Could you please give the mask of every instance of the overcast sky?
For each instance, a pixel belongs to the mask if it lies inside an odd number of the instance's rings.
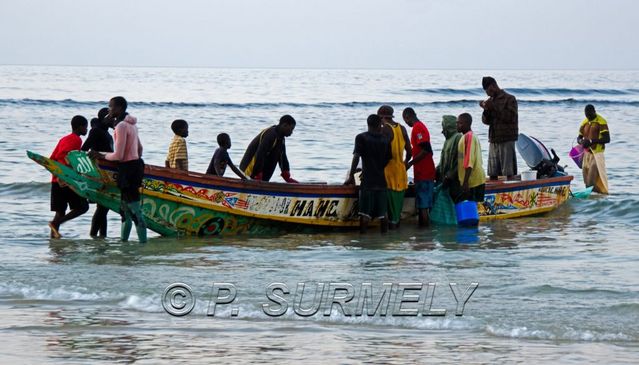
[[[639,1],[627,0],[287,0],[0,0],[0,64],[48,64],[81,65],[256,67],[347,68],[489,69],[639,69]]]

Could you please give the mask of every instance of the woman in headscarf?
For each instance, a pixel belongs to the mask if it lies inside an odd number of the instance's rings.
[[[462,134],[457,131],[456,120],[458,119],[452,115],[444,115],[442,121],[442,132],[446,139],[441,152],[440,161],[436,168],[437,176],[437,181],[443,184],[443,188],[447,188],[453,201],[457,201],[462,191],[460,183],[457,174],[457,153],[458,144]]]

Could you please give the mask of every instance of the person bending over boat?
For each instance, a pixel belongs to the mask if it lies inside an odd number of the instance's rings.
[[[457,152],[458,152],[458,178],[462,186],[462,195],[455,200],[455,203],[465,200],[480,202],[484,201],[486,175],[483,168],[481,147],[478,139],[471,130],[472,120],[471,114],[466,113],[458,115],[457,122],[457,130],[464,135],[459,140]]]
[[[99,110],[97,117],[91,120],[92,127],[87,138],[82,146],[82,151],[87,151],[92,150],[100,152],[113,152],[113,139],[108,130],[112,126],[111,122],[106,120],[109,110],[108,108],[103,108]],[[103,237],[107,237],[107,228],[108,222],[107,217],[109,209],[103,206],[98,203],[91,222],[90,235],[94,237],[98,236]]]
[[[174,133],[174,136],[170,144],[167,156],[165,162],[165,167],[188,171],[188,155],[187,146],[185,138],[188,137],[188,123],[184,120],[179,119],[172,121],[171,128]]]
[[[97,117],[91,120],[92,127],[87,138],[83,144],[81,150],[84,151],[94,150],[100,152],[113,152],[113,139],[109,132],[109,128],[112,127],[112,121],[106,119],[109,112],[109,108],[101,108],[98,112]]]
[[[517,164],[515,148],[515,144],[518,138],[518,107],[516,98],[512,95],[499,88],[495,79],[491,77],[484,77],[482,80],[482,85],[489,99],[479,103],[483,109],[482,122],[489,126],[489,143],[488,174],[491,180],[497,180],[499,176],[506,176],[510,181],[517,173]]]
[[[240,169],[236,167],[229,156],[228,151],[231,147],[231,140],[229,135],[225,133],[220,133],[217,137],[217,141],[219,146],[214,153],[209,164],[206,174],[216,175],[222,177],[224,174],[227,166],[231,168],[234,173],[243,180],[247,179]]]
[[[53,175],[51,182],[51,192],[50,203],[51,211],[56,212],[53,220],[48,223],[51,233],[51,238],[60,238],[59,229],[61,224],[71,220],[87,212],[89,207],[86,199],[80,196]],[[82,145],[82,141],[80,137],[87,134],[88,121],[84,116],[76,115],[71,119],[72,133],[60,139],[50,157],[49,158],[67,166],[66,158],[67,154],[72,151],[79,150]],[[66,214],[67,205],[71,208],[70,212]]]
[[[585,107],[585,118],[580,125],[577,142],[584,147],[584,152],[582,166],[583,179],[586,187],[592,186],[594,191],[603,194],[608,194],[608,183],[604,157],[605,145],[610,142],[610,137],[609,128],[606,120],[598,114],[597,114],[593,105],[589,104]]]
[[[381,119],[383,123],[382,132],[391,140],[392,158],[385,168],[385,177],[387,182],[388,194],[388,202],[389,228],[392,229],[399,227],[405,192],[408,186],[408,177],[406,167],[412,155],[410,142],[406,128],[393,120],[393,108],[388,105],[383,105],[378,110],[377,114]]]
[[[420,227],[429,225],[429,211],[433,203],[433,194],[434,182],[436,175],[432,147],[430,141],[430,134],[425,124],[419,120],[413,108],[405,108],[402,114],[404,121],[412,128],[411,135],[411,142],[413,157],[406,165],[406,170],[413,166],[416,199],[415,197],[415,203],[418,210],[418,223]]]
[[[462,136],[457,129],[457,118],[452,115],[444,115],[442,119],[442,132],[446,139],[442,148],[439,163],[436,168],[437,181],[442,184],[442,188],[447,189],[449,194],[453,200],[457,199],[462,192],[460,183],[458,177],[458,160],[457,152],[459,141]]]
[[[353,153],[353,157],[348,179],[346,180],[345,185],[351,185],[355,183],[354,175],[361,157],[362,161],[362,171],[359,198],[360,232],[365,233],[371,219],[380,218],[381,233],[385,233],[388,228],[387,212],[388,208],[387,195],[387,185],[384,170],[392,156],[389,138],[382,133],[382,124],[381,119],[378,115],[372,114],[367,118],[368,131],[357,135],[355,139],[355,145]]]
[[[89,152],[92,158],[103,158],[107,160],[118,162],[118,168],[117,185],[120,190],[121,198],[120,213],[122,217],[121,236],[121,241],[128,241],[133,222],[135,224],[139,242],[143,243],[147,241],[146,224],[141,209],[139,188],[141,188],[144,171],[144,162],[141,158],[143,149],[138,136],[137,119],[126,112],[127,102],[121,95],[110,99],[108,120],[113,121],[115,142],[114,152],[105,154],[94,151]]]
[[[289,115],[284,115],[279,119],[279,124],[265,129],[251,141],[240,163],[240,168],[246,176],[250,176],[253,179],[263,181],[270,181],[276,166],[279,164],[282,178],[288,183],[297,183],[297,181],[290,176],[290,168],[286,153],[285,142],[285,138],[291,136],[296,124],[295,119]]]

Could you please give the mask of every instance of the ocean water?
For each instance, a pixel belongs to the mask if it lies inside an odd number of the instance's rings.
[[[637,240],[639,219],[638,156],[631,148],[639,131],[639,71],[487,71],[202,69],[0,66],[0,206],[0,363],[164,363],[257,362],[362,363],[637,363],[639,356],[639,255]],[[436,160],[444,140],[440,128],[441,115],[468,112],[475,118],[473,127],[487,151],[487,128],[480,123],[481,77],[489,72],[519,100],[520,131],[536,137],[558,152],[569,173],[574,174],[573,189],[583,188],[580,172],[568,158],[586,103],[593,103],[610,124],[612,142],[605,153],[612,195],[570,201],[558,210],[543,216],[482,224],[476,232],[437,227],[419,230],[407,224],[387,235],[342,233],[213,239],[152,237],[146,245],[118,242],[119,220],[110,213],[109,239],[96,241],[87,235],[93,211],[62,226],[63,240],[48,239],[49,201],[49,174],[26,157],[26,149],[48,155],[60,137],[68,133],[72,115],[93,116],[114,95],[124,95],[130,102],[129,112],[138,117],[145,162],[162,166],[172,134],[169,123],[178,117],[190,122],[188,144],[191,170],[204,172],[216,147],[216,134],[227,131],[234,142],[229,154],[237,164],[253,136],[288,113],[298,120],[297,128],[286,144],[294,179],[342,183],[349,167],[355,134],[366,130],[366,117],[384,102],[393,105],[399,121],[403,107],[412,106],[431,131]],[[351,283],[358,292],[362,283],[371,283],[376,294],[384,283],[437,283],[432,307],[448,309],[446,316],[347,316],[335,307],[330,315],[302,317],[293,313],[293,297],[298,282],[305,282],[311,297],[318,283]],[[190,285],[196,300],[194,310],[184,318],[167,315],[161,302],[165,288],[176,281]],[[269,317],[262,310],[266,287],[274,281],[289,285],[291,307],[283,317]],[[230,316],[230,306],[218,306],[215,316],[207,316],[214,281],[235,284],[237,317]],[[456,301],[449,287],[451,281],[463,288],[478,283],[461,316],[455,316]]]

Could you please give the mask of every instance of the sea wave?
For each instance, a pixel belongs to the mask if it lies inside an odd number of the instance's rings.
[[[601,289],[593,288],[568,288],[556,286],[546,284],[544,285],[536,286],[528,288],[527,292],[534,294],[581,294],[585,295],[590,294],[599,294],[608,296],[613,295],[623,295],[628,293],[612,290]]]
[[[488,323],[483,319],[470,314],[458,317],[451,313],[443,317],[433,317],[417,316],[413,317],[383,316],[345,316],[336,306],[329,316],[324,316],[322,310],[309,317],[301,317],[294,313],[293,307],[289,307],[286,313],[279,317],[270,317],[261,310],[259,303],[239,303],[233,307],[239,311],[237,317],[231,317],[229,306],[220,306],[216,308],[215,317],[223,319],[231,318],[260,321],[306,321],[336,325],[386,327],[441,331],[471,331],[484,332],[493,336],[519,339],[584,341],[599,342],[619,341],[626,342],[638,340],[636,336],[622,331],[616,332],[585,328],[577,329],[570,326],[540,326],[532,324],[524,326],[510,326],[506,324]],[[168,316],[162,305],[162,298],[156,294],[126,294],[119,292],[96,291],[77,286],[65,286],[53,288],[41,288],[15,284],[0,284],[0,299],[15,301],[32,301],[77,303],[101,305],[105,304],[114,305],[122,309],[137,312],[162,314]],[[197,318],[204,318],[210,316],[209,300],[197,300],[194,309],[187,316]],[[636,313],[637,303],[624,303],[609,308],[628,313]]]
[[[413,317],[387,316],[346,316],[335,307],[330,316],[324,316],[322,310],[318,311],[315,315],[307,317],[298,316],[290,306],[286,313],[279,317],[270,317],[261,310],[259,304],[239,304],[234,306],[238,311],[237,319],[252,320],[275,320],[308,321],[324,323],[352,325],[381,326],[429,330],[481,330],[484,326],[479,319],[469,316],[458,317],[451,314],[444,317],[431,317],[417,316]],[[159,297],[155,296],[147,296],[131,295],[119,302],[119,306],[126,309],[150,313],[165,313]],[[210,309],[208,301],[198,300],[189,316],[202,317],[209,316]],[[214,316],[221,318],[231,318],[230,309],[225,306],[218,306]]]
[[[245,109],[260,108],[264,109],[273,108],[375,108],[382,104],[403,105],[410,105],[416,107],[445,106],[475,106],[483,97],[479,97],[475,99],[469,99],[421,101],[363,101],[307,103],[299,102],[257,102],[235,103],[203,102],[132,101],[129,105],[139,108],[214,108]],[[104,101],[86,101],[70,99],[55,100],[49,99],[26,99],[0,99],[0,106],[55,106],[65,108],[72,108],[89,107],[97,109],[106,105]],[[528,106],[575,105],[589,104],[639,106],[639,100],[615,100],[584,98],[563,98],[553,99],[549,98],[536,100],[532,99],[518,99],[518,104]]]
[[[14,300],[18,299],[21,300],[53,301],[57,302],[61,301],[65,302],[80,301],[93,301],[109,299],[113,299],[113,295],[106,292],[93,292],[86,288],[74,286],[67,286],[52,288],[39,288],[31,286],[25,286],[14,283],[10,284],[6,283],[0,283],[0,296],[7,297]]]
[[[615,313],[621,316],[628,316],[627,319],[631,316],[635,317],[639,315],[639,303],[620,303],[604,308],[603,307],[603,311]]]
[[[618,341],[629,342],[638,340],[634,336],[621,332],[604,332],[592,330],[579,330],[567,327],[554,329],[541,329],[529,328],[525,326],[517,327],[503,327],[488,325],[486,328],[486,332],[491,335],[499,337],[503,337],[519,339],[542,340],[547,340],[582,341],[599,342]]]
[[[528,96],[553,95],[580,96],[612,96],[635,95],[639,95],[639,89],[635,88],[619,89],[614,89],[596,88],[592,89],[558,88],[508,88],[507,91],[517,96],[527,95]],[[432,95],[481,96],[485,98],[485,91],[481,88],[466,88],[462,89],[448,88],[419,88],[417,89],[407,89],[406,92],[413,93],[418,93]]]
[[[49,182],[38,182],[32,181],[30,182],[1,183],[0,184],[0,196],[7,195],[21,195],[30,194],[48,193],[51,185]]]
[[[581,200],[576,202],[581,216],[586,217],[591,217],[596,216],[604,220],[608,220],[616,222],[623,221],[632,224],[639,224],[639,212],[636,208],[637,200],[632,198],[627,198],[622,200],[602,199],[595,199]]]

